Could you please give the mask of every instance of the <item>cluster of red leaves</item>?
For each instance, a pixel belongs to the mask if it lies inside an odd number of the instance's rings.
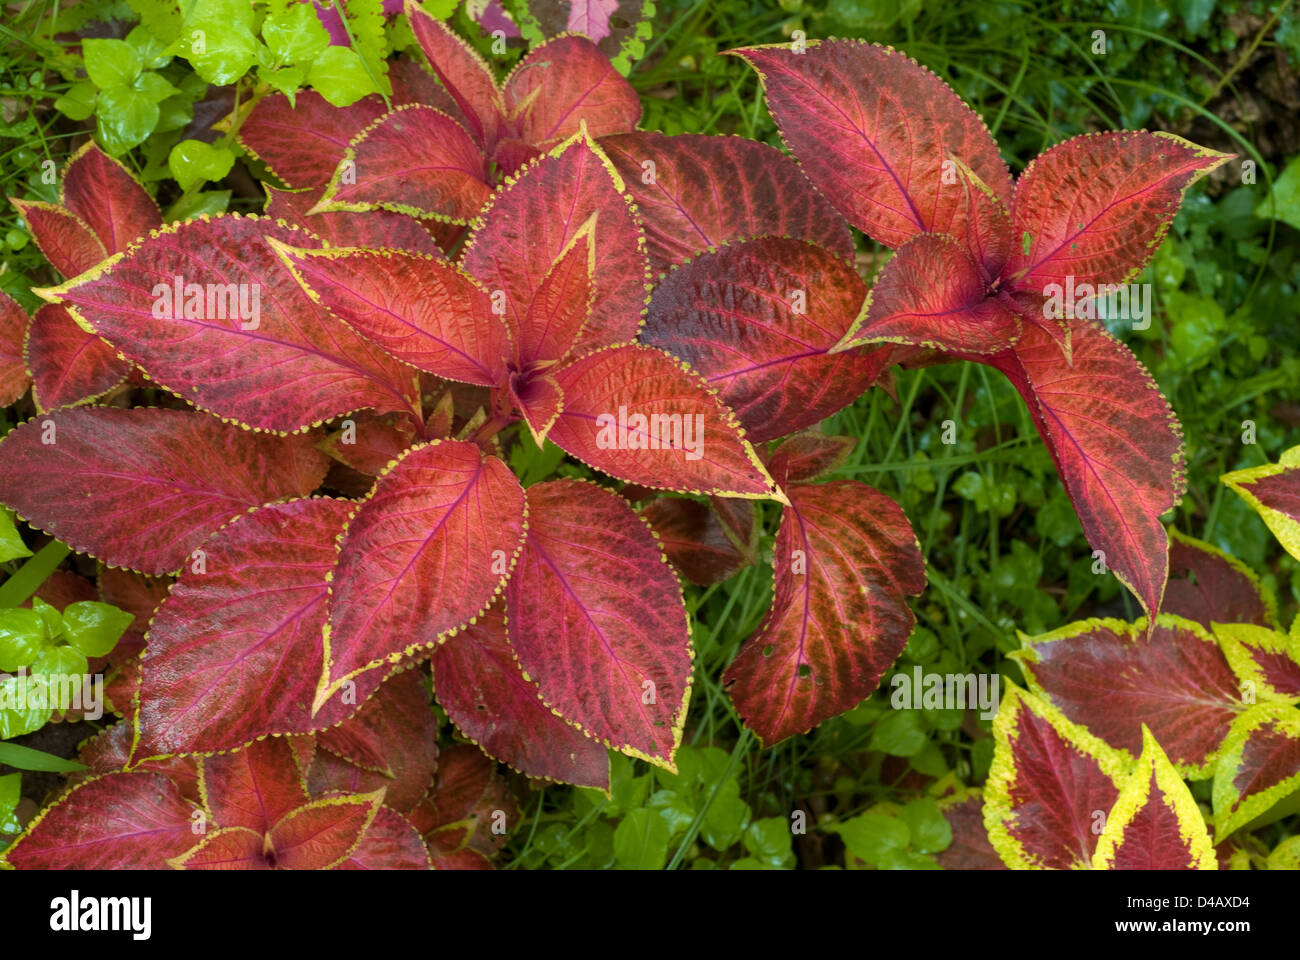
[[[1123,279],[1145,263],[1189,183],[1225,158],[1163,135],[1129,134],[1073,140],[1043,155],[1014,186],[983,124],[935,77],[892,50],[841,42],[739,51],[762,73],[769,105],[801,167],[770,147],[735,138],[639,133],[637,96],[588,40],[564,36],[531,52],[503,83],[443,24],[411,8],[412,24],[434,74],[395,63],[393,109],[370,98],[339,112],[310,95],[262,98],[240,122],[240,139],[289,189],[268,188],[267,217],[220,216],[159,227],[156,208],[122,169],[88,147],[65,174],[66,210],[28,218],[42,248],[70,280],[40,292],[120,379],[131,369],[197,409],[62,407],[18,427],[4,441],[0,499],[28,521],[111,567],[178,576],[150,624],[123,762],[132,768],[239,749],[270,736],[322,739],[391,687],[416,658],[430,655],[437,698],[463,734],[527,775],[606,787],[608,746],[671,768],[690,697],[692,646],[675,567],[701,582],[720,579],[755,557],[754,498],[780,502],[773,608],[724,676],[740,714],[766,744],[807,730],[868,696],[905,645],[926,575],[916,540],[899,506],[859,481],[810,482],[842,462],[852,442],[808,430],[855,399],[892,363],[921,354],[976,358],[1006,372],[1025,396],[1093,543],[1151,611],[1164,594],[1167,546],[1158,518],[1180,495],[1178,425],[1140,365],[1096,324],[1044,322],[1042,283],[1072,271],[1095,282]],[[524,487],[506,465],[499,432],[514,423],[626,487],[560,479]],[[852,267],[853,241],[842,215],[872,238],[899,249],[870,292]],[[269,815],[220,841],[250,851],[281,822]],[[56,261],[71,235],[101,253]],[[360,786],[329,809],[376,804]],[[109,386],[63,393],[60,403],[86,402]],[[353,499],[312,496],[324,483]],[[96,220],[77,198],[101,196]]]

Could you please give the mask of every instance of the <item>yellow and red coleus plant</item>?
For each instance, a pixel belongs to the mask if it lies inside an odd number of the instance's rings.
[[[1076,261],[1091,279],[1122,278],[1145,262],[1189,183],[1223,159],[1170,138],[1138,134],[1064,145],[1041,158],[1015,187],[980,121],[938,80],[899,54],[858,43],[746,49],[801,167],[771,147],[737,138],[636,133],[639,108],[625,82],[578,37],[560,38],[531,53],[503,84],[438,22],[413,12],[416,34],[440,84],[419,69],[397,69],[393,110],[371,99],[337,112],[311,98],[264,97],[241,122],[240,139],[288,188],[268,187],[267,214],[116,227],[111,255],[40,293],[94,346],[191,407],[61,407],[18,427],[4,441],[0,499],[25,519],[111,567],[178,577],[152,617],[143,658],[128,678],[131,768],[236,750],[267,737],[319,737],[345,723],[427,652],[437,699],[464,734],[527,775],[607,787],[606,745],[671,768],[688,706],[693,654],[678,580],[666,559],[706,580],[753,559],[757,527],[747,500],[779,502],[773,607],[724,676],[740,715],[766,745],[807,730],[868,697],[905,645],[925,578],[919,546],[899,505],[859,481],[816,482],[852,445],[808,430],[852,401],[913,345],[993,363],[1022,389],[1092,540],[1149,609],[1159,609],[1168,567],[1161,515],[1180,495],[1180,436],[1166,404],[1132,356],[1092,322],[1045,323],[1033,313],[1034,283]],[[522,485],[502,455],[516,425],[625,487],[572,478]],[[959,338],[937,341],[921,308],[912,334],[878,328],[870,306],[932,287]],[[840,213],[898,253],[871,293],[853,268],[854,239]],[[897,286],[914,249],[948,258]],[[106,167],[100,191],[135,190]],[[352,499],[316,496],[327,478]]]

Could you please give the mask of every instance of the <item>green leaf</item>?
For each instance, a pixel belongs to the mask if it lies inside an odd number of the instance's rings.
[[[878,867],[891,851],[905,851],[911,840],[909,826],[897,817],[866,813],[831,828],[841,836],[848,848],[855,856]]]
[[[774,867],[792,867],[794,863],[790,822],[781,817],[771,817],[757,820],[746,829],[743,838],[744,847],[753,857],[762,863]]]
[[[229,190],[203,192],[186,197],[184,196],[169,208],[163,219],[168,223],[206,215],[213,215],[224,212],[227,208],[231,195]]]
[[[195,184],[210,180],[220,180],[228,174],[235,160],[234,152],[229,147],[216,147],[201,140],[182,140],[171,149],[168,162],[172,175],[184,189],[188,189]]]
[[[652,794],[647,804],[648,808],[657,811],[669,827],[671,837],[683,834],[694,820],[695,812],[689,798],[671,790],[660,790]]]
[[[0,743],[0,762],[20,770],[68,773],[82,771],[87,769],[84,765],[37,750],[11,743]]]
[[[1274,183],[1271,192],[1256,208],[1255,216],[1282,221],[1300,230],[1300,156],[1291,160],[1283,173]]]
[[[140,75],[131,87],[155,103],[159,103],[182,92],[156,72],[145,72]]]
[[[889,850],[883,854],[877,865],[881,870],[937,870],[941,869],[938,863],[931,857],[909,850]]]
[[[379,91],[370,78],[361,59],[356,52],[347,47],[331,46],[314,61],[308,75],[308,82],[334,107],[348,106],[365,96]]]
[[[288,97],[291,107],[296,107],[296,92],[302,86],[307,74],[307,69],[303,67],[292,66],[276,69],[268,69],[260,66],[257,71],[259,79]]]
[[[951,826],[933,799],[921,798],[906,804],[898,813],[898,818],[908,826],[911,838],[911,845],[914,850],[923,853],[935,853],[945,850],[951,843],[953,838]]]
[[[166,44],[172,43],[179,35],[183,15],[174,0],[126,0],[129,7],[139,15],[141,24],[137,29],[146,28],[156,37]]]
[[[23,557],[31,556],[32,552],[24,543],[15,525],[12,512],[0,507],[0,563]]]
[[[106,603],[95,601],[78,601],[67,606],[63,612],[64,630],[67,642],[88,657],[105,657],[116,645],[121,636],[133,621],[133,615]]]
[[[273,64],[280,66],[287,64],[308,64],[317,58],[330,44],[329,35],[318,19],[315,8],[312,4],[300,3],[288,8],[285,12],[268,16],[262,25],[262,37],[272,56]]]
[[[82,47],[85,67],[90,80],[102,90],[110,88],[129,85],[134,82],[143,68],[143,60],[138,50],[126,40],[91,38],[82,41]]]
[[[928,739],[916,711],[904,709],[890,711],[878,721],[872,732],[870,749],[879,750],[894,756],[913,756],[923,748]]]
[[[254,33],[253,6],[245,0],[197,0],[183,28],[180,41],[184,53],[198,75],[210,84],[227,85],[233,83],[245,74],[259,59],[260,43]]]
[[[33,597],[32,602],[32,608],[40,617],[44,628],[46,644],[51,643],[63,633],[63,618],[57,609],[38,597]]]
[[[171,62],[172,58],[170,54],[166,53],[168,42],[165,42],[143,25],[138,25],[127,34],[126,40],[140,55],[143,70],[154,70],[163,68]]]
[[[615,857],[619,865],[625,869],[658,870],[665,866],[670,838],[668,823],[655,810],[640,808],[628,812],[615,830],[613,842]]]
[[[47,644],[45,625],[39,613],[35,610],[19,608],[0,610],[0,671],[9,672],[31,665]]]
[[[726,850],[741,840],[741,835],[751,814],[750,806],[741,798],[739,785],[735,779],[727,779],[719,788],[704,818],[700,835],[708,845],[718,851]]]
[[[86,80],[74,84],[61,96],[54,101],[54,107],[61,113],[75,121],[86,120],[94,111],[98,94],[98,89],[93,82]]]
[[[31,666],[30,671],[33,678],[42,677],[80,677],[88,674],[89,665],[86,656],[72,647],[64,645],[45,646]],[[67,707],[55,704],[62,710]]]
[[[117,156],[142,143],[154,129],[159,117],[158,104],[147,95],[128,86],[118,86],[102,90],[98,97],[97,137],[105,150],[111,155]]]
[[[0,835],[15,835],[22,830],[16,815],[16,809],[21,797],[21,773],[8,774],[0,777]]]

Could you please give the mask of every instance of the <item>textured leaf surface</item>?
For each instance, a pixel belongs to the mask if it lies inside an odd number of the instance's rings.
[[[154,575],[177,570],[212,531],[250,508],[275,500],[304,495],[317,488],[325,473],[325,458],[303,438],[264,437],[225,426],[214,418],[195,412],[157,409],[71,408],[38,417],[14,429],[0,445],[6,468],[0,479],[0,499],[29,521],[74,547],[111,565],[129,567]]]
[[[1012,237],[1029,239],[1015,244],[1002,276],[1024,289],[1042,290],[1047,284],[1065,285],[1069,276],[1075,284],[1124,283],[1150,260],[1162,240],[1188,186],[1230,158],[1166,133],[1116,132],[1079,136],[1053,147],[1034,160],[1019,179],[1012,208]]]
[[[504,360],[509,351],[506,328],[492,312],[488,293],[456,266],[415,253],[344,248],[315,251],[279,247],[281,254],[314,300],[360,335],[402,361],[447,379],[489,386],[499,384],[505,375]]]
[[[489,146],[495,143],[504,116],[501,94],[491,70],[481,56],[442,22],[411,1],[405,11],[415,36],[434,73],[454,99],[469,125],[468,129],[482,143]]]
[[[193,847],[182,854],[169,860],[169,865],[176,869],[189,870],[264,870],[272,868],[265,855],[265,834],[247,827],[236,826],[216,829],[209,832]]]
[[[1094,869],[1145,870],[1218,869],[1218,863],[1204,820],[1189,790],[1148,728],[1143,727],[1143,747],[1136,765],[1128,776],[1098,840],[1092,863]]]
[[[621,751],[669,767],[680,740],[689,694],[692,652],[680,587],[652,533],[621,497],[582,481],[562,480],[533,485],[527,492],[530,520],[524,550],[507,590],[510,642],[526,675],[537,683],[543,700],[593,737]]]
[[[824,249],[798,240],[767,238],[733,244],[703,255],[674,270],[655,290],[641,341],[664,349],[688,362],[735,412],[754,442],[783,436],[816,423],[852,402],[872,383],[884,367],[888,351],[829,353],[851,326],[866,295],[866,287],[850,265]]]
[[[576,235],[571,246],[556,259],[540,282],[528,308],[523,324],[511,332],[520,365],[559,360],[568,355],[579,340],[590,313],[595,291],[596,258],[592,230],[586,230]]]
[[[339,211],[309,214],[318,201],[319,191],[283,191],[264,183],[268,198],[266,215],[304,228],[334,247],[354,246],[375,249],[400,249],[429,255],[441,259],[443,255],[432,234],[415,218],[388,210],[368,210],[364,212]]]
[[[413,104],[395,108],[359,134],[346,151],[320,203],[319,209],[363,210],[378,207],[419,217],[435,217],[463,223],[473,218],[492,192],[488,185],[486,163],[476,144],[455,120],[434,108]]]
[[[1007,870],[1006,866],[991,845],[983,819],[983,797],[977,788],[973,788],[968,796],[956,798],[951,802],[945,801],[941,804],[942,811],[952,831],[952,842],[946,849],[936,854],[936,859],[945,870]]]
[[[852,343],[894,342],[972,355],[992,354],[1008,348],[1018,339],[1023,322],[1011,305],[1000,298],[987,296],[987,282],[969,255],[957,241],[946,235],[922,234],[904,243],[876,278],[864,321],[845,338]]]
[[[1251,623],[1261,626],[1275,626],[1277,622],[1275,599],[1246,565],[1209,544],[1172,529],[1169,558],[1170,573],[1163,610],[1198,622],[1208,629],[1212,623]]]
[[[1277,802],[1300,788],[1300,712],[1285,704],[1261,703],[1239,716],[1228,734],[1214,779],[1212,798],[1217,842],[1269,809]]]
[[[0,291],[0,406],[12,404],[25,393],[31,382],[23,356],[23,345],[29,322],[28,317],[19,304],[6,294]]]
[[[506,113],[510,117],[517,136],[529,145],[546,150],[578,132],[583,122],[592,138],[633,131],[641,117],[641,103],[637,93],[593,43],[585,37],[563,36],[538,45],[522,59],[503,85],[502,96]]]
[[[195,808],[185,801],[176,785],[159,773],[113,773],[92,779],[72,789],[31,824],[4,854],[3,859],[18,869],[88,870],[101,869],[166,869],[166,860],[183,852],[197,841],[191,830],[191,813]]]
[[[662,544],[670,561],[683,577],[693,583],[707,586],[727,579],[747,564],[749,559],[727,534],[726,528],[715,510],[708,504],[682,498],[663,497],[651,501],[642,512]],[[748,518],[752,528],[752,506],[746,503],[749,510]],[[749,541],[746,535],[740,545],[747,546]]]
[[[263,97],[240,127],[238,139],[243,147],[267,165],[287,186],[297,188],[321,186],[329,180],[353,137],[385,112],[382,100],[375,96],[366,97],[345,108],[335,108],[314,90],[299,90],[292,106],[286,96],[276,93]]]
[[[790,483],[811,480],[840,466],[847,460],[857,442],[856,438],[844,436],[828,436],[815,431],[809,431],[795,435],[782,442],[767,460],[768,469],[777,483],[783,487]]]
[[[79,403],[105,394],[123,381],[131,370],[131,364],[119,359],[116,349],[97,336],[84,331],[63,305],[45,303],[33,315],[25,346],[26,363],[33,376],[33,395],[39,412]]]
[[[1185,487],[1180,425],[1150,376],[1127,349],[1098,326],[1080,319],[1071,323],[1073,366],[1062,355],[1058,345],[1042,327],[1027,324],[1015,350],[993,361],[1020,390],[1055,461],[1091,546],[1103,552],[1105,564],[1135,595],[1149,614],[1160,609],[1168,570],[1168,540],[1159,517],[1177,503]]]
[[[809,41],[806,52],[796,53],[786,44],[737,50],[760,74],[769,110],[781,128],[781,134],[811,180],[853,224],[886,246],[896,247],[917,233],[940,232],[962,239],[967,234],[967,197],[962,177],[944,176],[946,162],[964,162],[1002,203],[1011,203],[1011,179],[993,140],[980,119],[942,80],[895,50],[859,41]]]
[[[456,744],[447,749],[442,756],[436,780],[429,797],[410,817],[426,838],[437,869],[491,869],[491,863],[485,859],[505,845],[509,831],[518,824],[518,808],[503,779],[497,774],[494,763],[476,747],[468,744]],[[504,821],[506,834],[492,832],[494,822]]]
[[[88,768],[85,776],[121,772],[129,766],[133,730],[130,721],[114,724],[93,737],[82,746],[76,759]],[[176,785],[183,797],[197,805],[202,805],[197,760],[189,757],[170,757],[131,765],[133,771],[159,773]],[[77,774],[71,780],[76,783]]]
[[[462,258],[463,266],[489,290],[504,291],[507,324],[516,327],[524,322],[538,284],[575,237],[595,214],[596,272],[591,314],[579,347],[596,347],[633,339],[637,333],[647,298],[648,265],[643,236],[621,179],[604,153],[589,139],[576,138],[522,170],[501,189],[484,212],[484,221],[469,240]]]
[[[774,496],[774,487],[728,408],[710,390],[702,378],[666,352],[650,346],[627,344],[589,353],[557,368],[554,375],[565,403],[549,435],[555,444],[597,469],[615,477],[652,488],[761,497]]]
[[[340,721],[375,691],[382,676],[378,671],[360,679],[351,706],[334,697],[315,718],[311,711],[316,684],[324,663],[321,639],[326,617],[327,577],[337,559],[335,541],[354,505],[345,501],[313,499],[261,507],[221,530],[203,547],[206,555],[202,572],[188,566],[153,619],[144,660],[137,756],[229,750],[268,734],[304,733]]]
[[[268,833],[268,857],[273,867],[292,870],[311,869],[332,869],[346,860],[357,848],[363,836],[375,818],[383,799],[383,790],[371,794],[324,798],[299,807],[274,825]]]
[[[246,827],[262,834],[289,813],[310,800],[300,778],[290,743],[285,738],[269,738],[252,744],[236,752],[204,758],[200,762],[202,788],[206,806],[214,823],[221,827]]]
[[[1285,451],[1275,465],[1271,463],[1226,474],[1220,479],[1237,493],[1259,514],[1282,545],[1293,556],[1300,558],[1300,445]]]
[[[1070,722],[1047,703],[1009,684],[994,723],[995,751],[985,794],[984,820],[992,845],[1011,869],[1070,869],[1090,866],[1099,839],[1092,827],[1114,807],[1128,767],[1121,755]]]
[[[161,213],[156,203],[144,187],[121,162],[108,155],[92,141],[73,155],[64,171],[61,189],[62,204],[91,228],[109,255],[122,251],[133,241],[162,225]]]
[[[537,684],[526,680],[510,644],[503,613],[495,609],[437,649],[432,658],[436,698],[461,733],[490,754],[526,775],[604,789],[609,789],[610,766],[606,748],[554,714],[540,699]]]
[[[1243,684],[1254,684],[1244,688],[1260,697],[1292,698],[1300,696],[1300,635],[1294,625],[1290,636],[1264,627],[1241,623],[1234,624],[1218,623],[1213,628],[1214,635],[1218,638],[1228,662]]]
[[[769,145],[742,138],[691,134],[668,136],[653,131],[606,137],[601,142],[635,200],[645,228],[651,263],[655,271],[664,271],[714,247],[750,237],[781,236],[815,242],[842,259],[852,259],[854,250],[846,224],[829,202],[811,186],[796,163]]]
[[[41,251],[59,273],[66,277],[73,277],[91,268],[106,258],[108,253],[103,244],[85,222],[64,207],[42,202],[11,199],[13,205],[23,219]]]
[[[375,818],[366,831],[359,845],[344,862],[335,869],[343,870],[430,870],[431,866],[428,850],[418,831],[399,813],[385,806],[379,809]]]
[[[338,564],[332,575],[326,663],[317,704],[346,678],[434,644],[447,632],[463,626],[485,609],[504,584],[524,533],[524,495],[519,483],[499,459],[486,456],[473,444],[444,440],[413,448],[378,480],[375,489],[350,520],[340,541]]]
[[[1083,620],[1037,638],[1022,638],[1025,646],[1016,654],[1035,693],[1048,698],[1070,720],[1081,725],[1131,760],[1142,752],[1142,726],[1147,724],[1182,773],[1194,778],[1210,776],[1219,749],[1231,723],[1243,707],[1240,685],[1214,638],[1197,624],[1167,615],[1160,618],[1154,630],[1117,620]]]
[[[266,241],[273,238],[293,247],[312,243],[305,232],[259,218],[232,215],[171,225],[106,264],[103,269],[45,293],[50,299],[67,304],[80,321],[108,340],[161,385],[199,407],[259,429],[289,431],[362,408],[372,407],[381,412],[412,409],[414,388],[407,370],[314,306]],[[202,303],[175,294],[176,277],[203,294]],[[231,290],[248,315],[229,305]]]
[[[851,708],[875,691],[881,676],[903,650],[915,620],[905,597],[921,593],[926,583],[924,561],[912,530],[900,507],[888,497],[857,481],[839,481],[818,485],[795,485],[786,490],[792,504],[783,514],[774,549],[775,594],[771,610],[724,674],[723,681],[742,718],[767,747],[808,729]]]

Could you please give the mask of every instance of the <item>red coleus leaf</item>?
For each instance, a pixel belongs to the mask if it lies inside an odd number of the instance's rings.
[[[1277,699],[1300,698],[1300,618],[1296,619],[1289,636],[1274,630],[1246,623],[1214,623],[1213,630],[1228,662],[1242,683],[1244,699],[1250,703],[1255,697]]]
[[[33,821],[0,858],[18,869],[165,869],[169,858],[179,855],[197,841],[192,829],[192,817],[197,809],[184,799],[179,788],[162,774],[147,772],[119,772],[91,778],[67,792]]]
[[[948,870],[1006,870],[1007,868],[989,841],[983,818],[983,796],[977,787],[941,801],[940,807],[952,831],[952,842],[948,847],[935,855],[939,865]]]
[[[462,734],[491,755],[526,775],[609,790],[610,764],[605,747],[556,715],[542,702],[537,684],[526,679],[508,638],[504,612],[495,608],[436,650],[432,659],[437,700]]]
[[[199,407],[257,429],[289,432],[356,409],[373,408],[380,412],[415,409],[418,401],[413,378],[402,366],[315,307],[270,246],[271,239],[291,246],[311,245],[313,238],[303,231],[260,218],[232,215],[182,222],[166,228],[76,280],[42,292],[49,300],[66,304],[80,323],[107,339],[156,382]]]
[[[147,642],[139,707],[137,757],[229,750],[270,734],[304,733],[340,722],[374,692],[383,675],[377,671],[361,678],[349,695],[334,698],[313,718],[311,702],[324,664],[321,637],[326,620],[327,578],[337,559],[336,541],[354,505],[346,501],[311,499],[267,506],[249,513],[218,532],[203,547],[203,563],[188,565],[153,618]]]
[[[469,223],[492,193],[484,157],[460,124],[443,112],[417,103],[396,107],[361,131],[349,144],[313,212],[380,209],[458,223]]]
[[[265,210],[266,215],[304,228],[334,247],[354,246],[375,249],[400,249],[442,258],[443,254],[430,231],[418,220],[404,214],[383,210],[369,210],[363,213],[345,211],[318,213],[309,213],[319,200],[318,191],[283,191],[264,183],[268,198]]]
[[[1114,807],[1107,817],[1093,856],[1093,869],[1128,870],[1147,870],[1218,869],[1219,864],[1203,817],[1189,790],[1147,727],[1143,726],[1143,748],[1140,756],[1124,784]]]
[[[1208,629],[1212,623],[1250,623],[1265,627],[1277,625],[1276,600],[1271,592],[1246,565],[1209,544],[1171,529],[1169,560],[1170,575],[1164,599],[1163,610],[1198,622]]]
[[[641,118],[641,102],[635,91],[593,43],[581,36],[561,36],[544,42],[533,48],[513,69],[502,85],[502,99],[510,135],[539,150],[548,150],[578,131],[583,122],[592,137],[633,131]]]
[[[344,108],[334,108],[316,91],[300,90],[293,103],[283,94],[275,93],[261,98],[239,128],[238,141],[246,151],[266,164],[273,174],[291,188],[317,187],[326,183],[334,172],[349,143],[358,132],[386,112],[382,100],[377,97],[366,97]]]
[[[724,673],[723,681],[743,719],[766,747],[803,732],[859,703],[877,688],[881,676],[902,652],[915,620],[905,598],[922,592],[926,578],[919,546],[902,509],[890,498],[857,481],[840,481],[817,485],[792,485],[774,549],[775,597],[763,622]]]
[[[1149,726],[1182,774],[1196,779],[1210,776],[1228,728],[1243,707],[1241,687],[1214,638],[1196,623],[1164,614],[1153,629],[1116,620],[1089,620],[1075,623],[1036,638],[1022,636],[1023,648],[1013,654],[1022,666],[1034,692],[1050,700],[1069,720],[1081,724],[1130,761],[1142,751],[1142,725]]]
[[[844,337],[844,343],[881,342],[901,343],[971,355],[986,355],[995,353],[1018,340],[1023,322],[1009,296],[988,297],[988,282],[960,242],[945,234],[921,234],[905,242],[877,275],[867,308]]]
[[[606,137],[600,141],[637,204],[645,229],[653,269],[661,272],[716,247],[742,239],[761,236],[783,236],[817,243],[841,259],[852,260],[854,247],[845,222],[823,196],[811,186],[796,163],[768,145],[741,138],[690,134],[667,136],[653,131]]]
[[[468,123],[468,128],[481,144],[490,145],[496,141],[504,112],[501,94],[491,69],[481,56],[442,22],[428,13],[419,5],[412,2],[407,4],[405,12],[414,34],[434,73],[455,101]]]
[[[199,759],[201,791],[213,824],[219,827],[244,827],[262,834],[292,811],[310,800],[295,761],[292,745],[285,738],[269,738],[251,744],[235,752]]]
[[[499,302],[508,326],[515,330],[525,323],[539,283],[583,230],[594,231],[596,257],[591,312],[578,347],[592,348],[630,340],[637,334],[646,303],[649,275],[644,238],[622,180],[604,152],[589,137],[579,134],[527,167],[506,183],[490,202],[463,253],[461,264],[494,296],[494,308]]]
[[[505,326],[492,314],[489,293],[459,267],[421,254],[399,251],[374,251],[349,248],[303,249],[272,243],[310,297],[360,335],[403,362],[450,380],[488,386],[498,385],[504,378],[509,341]]]
[[[130,757],[133,734],[132,724],[128,722],[114,724],[85,742],[78,753],[77,760],[87,767],[87,776],[125,771],[129,765],[132,771],[151,772],[163,775],[175,784],[183,797],[197,805],[203,804],[199,781],[198,760],[188,757],[168,757],[131,764]],[[81,775],[74,775],[73,782]]]
[[[1018,180],[1012,211],[1012,254],[1001,276],[1021,289],[1044,291],[1048,285],[1124,283],[1150,261],[1166,232],[1189,185],[1231,158],[1168,133],[1118,132],[1079,136],[1049,149],[1030,164]]]
[[[317,709],[349,678],[437,643],[444,635],[467,624],[484,611],[506,581],[524,535],[525,509],[523,490],[503,462],[467,442],[439,441],[413,448],[381,475],[367,499],[355,510],[339,540],[339,561],[330,578],[330,618],[326,631],[326,661],[316,699]]]
[[[343,759],[363,772],[358,787],[350,788],[348,792],[366,792],[383,787],[387,787],[386,804],[404,812],[418,805],[428,790],[436,768],[438,727],[431,708],[425,672],[410,668],[389,679],[369,701],[352,717],[316,735],[317,758],[321,759],[327,753]]]
[[[509,399],[522,416],[536,446],[541,447],[564,407],[565,399],[562,389],[554,377],[547,375],[534,375],[524,379],[523,383],[509,385]]]
[[[131,371],[131,364],[119,358],[116,349],[97,336],[85,333],[63,304],[44,304],[33,315],[24,346],[26,365],[32,371],[33,397],[38,412],[97,399],[123,382]]]
[[[732,408],[754,442],[783,436],[816,423],[837,411],[868,387],[888,362],[889,350],[830,353],[851,326],[866,294],[866,287],[849,263],[815,245],[797,240],[765,238],[730,245],[700,256],[672,271],[655,289],[641,340],[685,359]]]
[[[266,838],[263,832],[246,827],[237,826],[216,829],[206,834],[200,842],[184,853],[167,861],[173,869],[197,870],[263,870],[272,868],[265,855]]]
[[[491,863],[485,858],[505,845],[510,830],[518,822],[518,807],[492,761],[477,748],[467,744],[455,744],[442,754],[434,787],[429,796],[410,816],[411,821],[422,833],[434,858],[435,869],[491,869]]]
[[[1011,684],[1005,692],[994,725],[996,745],[985,794],[984,819],[991,843],[1006,864],[1013,869],[1066,869],[1090,867],[1104,821],[1118,798],[1129,766],[1117,752],[1069,721],[1051,705]]]
[[[111,565],[130,567],[151,575],[178,570],[211,532],[243,512],[267,502],[307,494],[318,486],[325,473],[325,459],[304,437],[284,438],[261,436],[224,427],[217,419],[196,412],[158,409],[71,408],[38,417],[14,429],[0,444],[7,470],[0,477],[0,500],[26,519],[72,546]]]
[[[23,354],[23,346],[29,323],[28,317],[20,305],[6,294],[0,291],[0,405],[8,406],[21,397],[32,382],[27,372]]]
[[[106,258],[108,253],[103,244],[85,221],[64,207],[39,201],[26,201],[11,198],[11,202],[23,219],[41,251],[59,273],[66,277],[74,277],[91,268]]]
[[[1027,324],[1016,348],[992,360],[1021,392],[1054,459],[1090,543],[1108,569],[1132,591],[1149,615],[1161,608],[1168,566],[1167,536],[1159,517],[1178,503],[1185,486],[1180,425],[1152,379],[1128,350],[1099,326],[1084,320],[1071,321],[1072,364],[1063,357],[1057,344],[1043,328]]]
[[[1212,796],[1217,842],[1271,809],[1281,800],[1293,794],[1300,785],[1300,712],[1292,705],[1281,703],[1259,703],[1237,718],[1228,734],[1215,775]]]
[[[592,219],[581,227],[568,246],[555,260],[540,281],[530,302],[522,324],[511,330],[517,362],[521,367],[557,361],[567,357],[578,342],[590,314],[595,294],[596,248],[593,236],[596,219]]]
[[[811,180],[854,225],[885,246],[896,247],[919,233],[938,232],[965,239],[969,221],[966,185],[957,174],[957,162],[965,163],[1000,202],[1011,204],[1012,180],[984,123],[942,80],[891,48],[849,40],[809,41],[804,52],[783,44],[734,50],[754,67],[762,81],[768,106],[784,137]]]
[[[556,445],[595,468],[614,477],[653,488],[756,498],[781,498],[731,412],[696,372],[663,350],[639,344],[623,344],[590,353],[555,368],[553,376],[563,398],[563,406],[548,435]]]
[[[410,822],[396,811],[385,806],[380,808],[355,850],[335,869],[346,870],[432,870],[428,849],[420,834]]]
[[[133,241],[163,224],[159,206],[144,187],[121,162],[110,156],[91,141],[73,155],[64,170],[61,188],[61,204],[89,226],[109,255],[122,251]]]
[[[812,480],[841,466],[848,458],[857,442],[856,438],[843,436],[827,436],[814,431],[809,431],[794,435],[782,442],[766,461],[769,471],[782,488],[791,483]]]
[[[542,700],[589,735],[619,750],[669,768],[680,740],[689,695],[692,653],[680,586],[652,532],[621,497],[583,481],[563,480],[536,484],[527,490],[530,520],[522,556],[507,588],[509,641],[527,678],[537,683]]]
[[[1242,497],[1261,517],[1286,550],[1300,559],[1300,445],[1284,452],[1277,463],[1271,463],[1226,474],[1220,479]]]
[[[358,416],[344,421],[337,430],[327,435],[318,445],[328,456],[362,473],[375,476],[413,444],[415,437],[415,427],[408,419],[391,417],[381,418]]]
[[[710,504],[688,499],[663,497],[650,501],[642,511],[643,518],[648,522],[663,546],[670,561],[689,582],[707,586],[727,579],[749,563],[748,549],[749,537],[747,532],[737,536],[735,542],[728,534],[728,528]],[[752,528],[752,505],[742,502],[748,509],[747,521]]]

